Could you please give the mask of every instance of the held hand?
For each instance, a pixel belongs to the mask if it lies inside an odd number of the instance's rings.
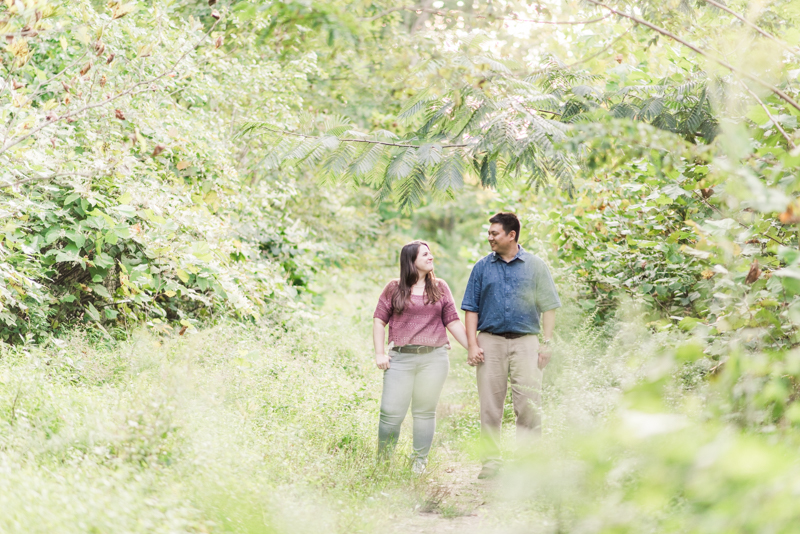
[[[391,356],[386,355],[382,354],[376,354],[375,357],[377,367],[382,370],[386,370],[390,368],[390,364]]]
[[[480,363],[484,362],[484,350],[477,345],[469,346],[468,352],[468,356],[467,363],[471,366],[475,366]]]
[[[538,359],[538,369],[543,370],[549,362],[551,358],[552,354],[552,348],[545,346],[540,346],[539,350]]]

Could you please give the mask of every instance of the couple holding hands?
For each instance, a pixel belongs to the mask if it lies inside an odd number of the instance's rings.
[[[542,371],[551,358],[550,344],[555,324],[555,311],[561,304],[547,264],[517,244],[521,224],[514,213],[498,213],[489,219],[488,239],[492,253],[478,261],[472,270],[462,303],[466,326],[460,322],[453,297],[446,283],[433,275],[433,255],[425,242],[415,241],[403,246],[400,257],[400,279],[390,281],[381,294],[374,314],[373,335],[376,364],[384,373],[379,426],[379,451],[384,457],[391,452],[399,436],[401,425],[410,405],[413,418],[413,470],[417,473],[424,471],[434,434],[436,406],[449,370],[447,330],[468,352],[468,364],[476,367],[483,449],[483,467],[478,478],[488,478],[497,474],[501,462],[499,442],[504,403],[510,377],[518,440],[541,432],[539,411]],[[385,351],[385,326],[389,325],[389,352]]]

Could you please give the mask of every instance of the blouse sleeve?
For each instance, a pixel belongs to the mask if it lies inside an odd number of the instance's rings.
[[[442,290],[442,321],[445,326],[451,323],[451,322],[459,320],[459,318],[453,296],[446,282],[440,280],[440,286]]]
[[[393,313],[393,296],[397,286],[397,281],[392,281],[385,287],[379,298],[373,317],[379,319],[385,323],[388,323]]]

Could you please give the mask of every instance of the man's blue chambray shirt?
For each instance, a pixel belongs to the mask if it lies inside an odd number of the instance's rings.
[[[473,267],[461,306],[462,310],[478,313],[478,330],[493,333],[539,334],[540,330],[539,314],[562,306],[547,265],[541,259],[519,247],[516,255],[508,264],[494,252],[478,261]]]

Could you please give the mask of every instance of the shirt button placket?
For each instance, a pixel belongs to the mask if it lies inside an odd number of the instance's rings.
[[[508,331],[508,322],[509,306],[508,304],[510,296],[509,288],[508,273],[508,263],[504,267],[504,272],[505,306],[505,325],[504,329]]]

